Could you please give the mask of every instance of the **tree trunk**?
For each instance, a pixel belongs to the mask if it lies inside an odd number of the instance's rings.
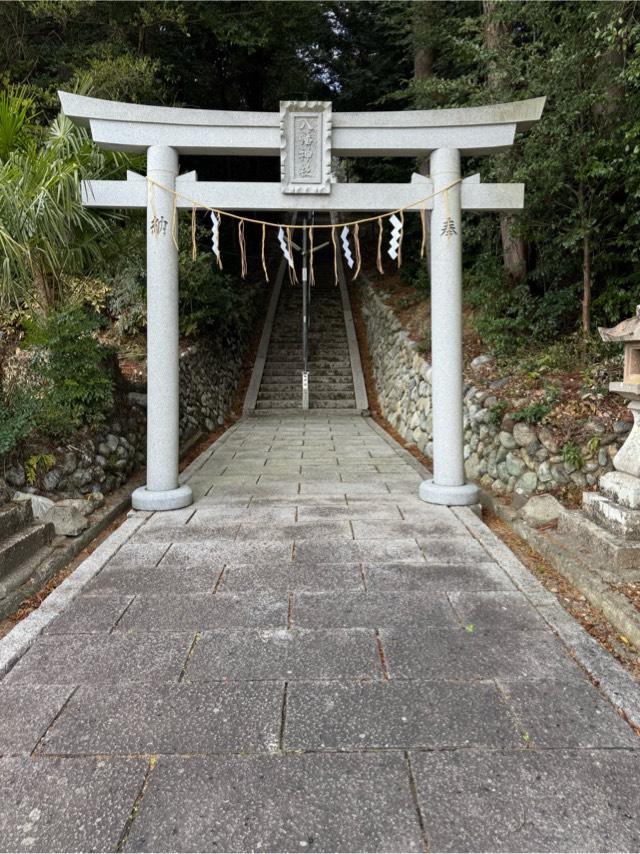
[[[587,231],[583,237],[583,289],[582,312],[582,330],[585,337],[589,337],[591,326],[591,295],[592,289],[591,254],[590,237]]]
[[[49,310],[54,307],[55,299],[55,293],[47,274],[39,267],[35,267],[34,272],[34,282],[38,307],[42,315],[47,314]]]
[[[492,53],[487,69],[487,87],[492,95],[492,100],[497,101],[508,100],[504,92],[505,79],[496,58],[504,48],[508,32],[498,13],[499,3],[495,0],[483,0],[484,38],[485,47]],[[515,285],[522,281],[527,272],[526,257],[526,247],[523,238],[514,234],[518,219],[516,215],[508,213],[500,213],[500,229],[504,269],[510,282]]]

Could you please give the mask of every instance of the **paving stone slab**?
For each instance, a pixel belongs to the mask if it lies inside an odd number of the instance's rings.
[[[46,635],[84,633],[107,633],[113,629],[133,600],[133,596],[117,595],[99,595],[91,596],[79,595],[62,612],[45,630]]]
[[[409,626],[420,627],[425,626],[452,627],[457,625],[455,615],[445,595],[441,593],[399,592],[381,592],[299,593],[294,596],[291,620],[294,626],[305,628],[356,627]]]
[[[152,777],[126,843],[127,851],[333,851],[422,851],[423,847],[415,808],[412,801],[406,763],[402,755],[387,753],[380,755],[317,755],[273,757],[182,759],[161,757]]]
[[[459,683],[425,682],[417,680],[409,682],[387,681],[375,683],[297,683],[289,685],[284,747],[291,750],[339,750],[428,748],[435,749],[466,747],[517,747],[523,743],[509,711],[494,683]]]
[[[213,591],[222,572],[223,565],[222,561],[218,566],[188,566],[190,567],[161,565],[157,567],[131,567],[122,565],[103,569],[85,588],[86,595],[113,593],[125,594],[154,593],[209,593]]]
[[[141,530],[147,531],[154,530],[161,530],[167,526],[172,526],[186,524],[194,515],[196,511],[195,507],[192,505],[182,509],[152,513],[149,518],[144,524]]]
[[[161,560],[171,545],[170,541],[141,544],[129,542],[123,545],[108,562],[108,566],[112,567],[119,566],[140,566],[152,567],[158,565]]]
[[[119,627],[123,630],[131,629],[152,632],[179,631],[197,631],[225,627],[287,627],[288,601],[285,595],[278,596],[254,590],[251,594],[182,594],[160,595],[141,594],[137,597],[120,622]]]
[[[5,678],[6,683],[54,684],[63,685],[177,681],[194,638],[192,633],[178,633],[154,634],[129,632],[106,635],[43,635],[17,663]]]
[[[225,570],[217,592],[243,592],[259,590],[266,592],[313,591],[329,591],[342,590],[363,591],[364,587],[360,564],[313,564],[293,563],[295,564],[275,565],[271,568],[250,565],[232,566]]]
[[[595,686],[585,677],[582,681],[542,680],[534,682],[504,682],[500,683],[510,705],[534,748],[640,748],[640,738],[618,714],[610,703],[600,694]]]
[[[349,521],[297,523],[271,527],[270,534],[272,541],[291,543],[306,540],[353,540],[353,533]],[[241,525],[238,534],[238,542],[246,541],[265,540],[265,526],[259,522],[255,524],[250,520]]]
[[[515,590],[514,585],[506,574],[495,564],[453,565],[440,565],[424,563],[404,563],[375,564],[367,562],[362,566],[368,591],[418,591],[499,590]]]
[[[416,540],[426,561],[430,563],[449,563],[456,564],[493,563],[494,559],[487,553],[481,545],[474,540],[461,538],[416,537]]]
[[[359,561],[381,562],[394,561],[419,561],[423,559],[422,553],[414,540],[394,540],[354,541],[343,540],[334,542],[326,542],[302,541],[296,544],[295,560],[320,563],[343,563]]]
[[[294,523],[296,519],[296,503],[274,507],[271,502],[262,506],[253,501],[249,506],[238,505],[218,506],[214,509],[196,509],[190,524],[201,526],[214,525],[225,519],[234,519],[240,523],[244,523],[277,525]]]
[[[457,521],[435,517],[417,522],[404,521],[400,519],[390,522],[368,521],[353,521],[354,538],[358,540],[399,539],[429,538],[433,537],[450,539],[463,537],[468,539],[468,533],[462,524]]]
[[[143,759],[68,759],[2,758],[0,762],[0,851],[65,852],[114,851],[122,834],[136,798],[142,786],[147,766]]]
[[[41,744],[38,753],[58,755],[105,755],[267,752],[277,750],[281,723],[283,685],[275,682],[247,682],[226,684],[214,683],[132,686],[84,686],[79,688]]]
[[[328,496],[338,496],[347,494],[356,495],[370,494],[372,491],[372,485],[367,483],[347,483],[322,480],[324,481],[311,481],[300,484],[299,493],[304,496],[308,496],[322,497],[323,501]],[[388,493],[385,487],[383,491]]]
[[[392,678],[465,681],[494,679],[515,680],[533,680],[553,678],[579,679],[583,678],[576,664],[569,657],[560,643],[550,632],[518,632],[504,633],[498,628],[490,631],[410,627],[381,628],[380,636],[388,670]]]
[[[463,624],[472,625],[479,629],[498,627],[504,631],[527,630],[544,630],[547,625],[539,614],[529,603],[522,593],[515,591],[487,591],[473,592],[458,591],[450,593],[450,601]]]
[[[228,564],[242,564],[251,563],[269,566],[275,562],[282,563],[291,560],[292,552],[292,546],[285,543],[274,543],[267,541],[254,541],[242,543],[212,540],[205,544],[191,543],[180,543],[172,545],[166,552],[162,559],[162,566],[180,565],[215,566],[221,563]],[[265,537],[268,537],[268,525],[265,525]]]
[[[260,680],[326,679],[379,679],[383,677],[375,636],[372,630],[353,629],[313,630],[290,630],[209,631],[204,632],[195,647],[186,667],[185,679],[194,681],[255,679]]]
[[[67,701],[73,690],[69,685],[42,685],[38,686],[0,683],[0,755],[12,755],[32,752],[51,723]]]
[[[430,847],[433,851],[564,852],[638,851],[640,847],[640,787],[631,783],[640,776],[640,754],[636,751],[612,750],[547,751],[522,750],[518,751],[465,751],[412,754],[411,759]]]
[[[239,522],[212,525],[208,524],[199,524],[192,521],[190,523],[177,526],[168,524],[163,529],[153,530],[140,530],[137,541],[143,543],[152,543],[158,540],[165,542],[169,541],[173,543],[192,542],[205,544],[210,541],[217,543],[227,541],[234,541],[237,535],[240,526]]]
[[[362,506],[331,505],[325,503],[324,497],[321,504],[319,503],[314,506],[302,506],[298,508],[298,522],[322,522],[330,520],[357,520],[361,519],[383,521],[390,521],[401,520],[400,512],[395,505],[380,505],[372,502],[370,505]]]

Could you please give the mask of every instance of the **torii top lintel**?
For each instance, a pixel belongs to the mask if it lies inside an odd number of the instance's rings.
[[[95,142],[104,148],[131,152],[143,152],[153,145],[167,145],[185,154],[277,156],[281,154],[284,118],[291,104],[284,101],[279,112],[252,112],[163,107],[103,100],[60,91],[59,95],[64,113],[77,123],[89,126]],[[419,156],[439,148],[456,148],[464,155],[485,155],[507,150],[513,143],[516,131],[526,130],[540,118],[546,99],[542,97],[497,105],[453,109],[331,113],[329,102],[306,102],[309,112],[326,110],[330,116],[331,154],[341,156]]]

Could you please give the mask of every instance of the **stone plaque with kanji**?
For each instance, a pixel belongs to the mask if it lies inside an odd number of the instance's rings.
[[[331,102],[281,102],[281,179],[283,193],[329,193],[331,188]]]

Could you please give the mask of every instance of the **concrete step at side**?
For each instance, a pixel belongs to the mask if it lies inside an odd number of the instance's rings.
[[[33,518],[32,506],[30,501],[11,503],[0,509],[0,542],[33,522]]]
[[[15,569],[19,564],[33,556],[40,548],[50,543],[54,535],[54,526],[50,523],[36,523],[14,533],[0,542],[0,577]]]

